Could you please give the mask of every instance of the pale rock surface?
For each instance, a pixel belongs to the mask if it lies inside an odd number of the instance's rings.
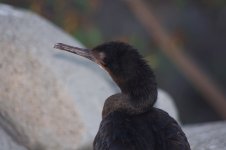
[[[192,150],[226,150],[226,123],[225,121],[223,122],[216,122],[200,124],[188,126],[184,127],[184,130],[187,136],[190,143],[191,147]]]
[[[98,127],[91,125],[97,123],[96,118],[96,114],[100,114],[101,109],[99,100],[104,100],[106,96],[112,93],[112,89],[107,81],[103,79],[97,71],[97,66],[81,58],[64,53],[53,49],[53,45],[57,42],[64,42],[73,45],[82,46],[70,37],[58,28],[52,25],[47,21],[32,13],[15,9],[5,5],[0,5],[0,49],[1,53],[0,58],[0,115],[1,121],[0,125],[12,136],[13,140],[29,149],[46,149],[50,150],[75,149],[84,142],[91,141],[94,135],[94,130]]]
[[[27,150],[26,148],[20,145],[14,141],[11,137],[12,136],[7,135],[9,134],[4,131],[6,130],[3,130],[0,126],[0,150]]]

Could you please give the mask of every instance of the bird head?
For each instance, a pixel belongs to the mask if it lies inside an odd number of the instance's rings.
[[[122,91],[126,93],[143,86],[148,83],[153,80],[154,86],[156,86],[155,84],[155,80],[154,75],[151,69],[140,54],[139,54],[137,50],[128,44],[121,42],[109,42],[102,44],[95,47],[91,49],[80,48],[74,47],[60,43],[57,43],[54,47],[58,49],[68,51],[86,58],[96,63],[109,73],[112,78],[118,85]]]

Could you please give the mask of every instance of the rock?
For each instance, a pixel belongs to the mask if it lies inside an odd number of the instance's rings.
[[[63,42],[77,46],[81,45],[58,28],[47,21],[32,13],[22,10],[17,10],[11,7],[4,5],[0,5],[0,48],[1,52],[0,59],[0,111],[1,125],[5,130],[9,131],[14,141],[30,149],[46,149],[50,150],[75,149],[85,142],[92,141],[97,129],[99,123],[102,106],[102,101],[113,92],[112,88],[107,80],[103,79],[103,74],[99,73],[97,66],[91,62],[82,58],[62,52],[53,49],[53,45],[58,42]]]
[[[159,108],[168,112],[171,117],[172,117],[180,123],[180,121],[177,108],[175,104],[173,99],[168,93],[161,89],[158,89],[158,97],[157,101],[155,105],[155,107]]]
[[[97,65],[81,57],[53,49],[53,45],[58,42],[66,43],[75,46],[82,47],[82,45],[57,27],[40,17],[30,12],[22,10],[18,10],[6,5],[0,5],[0,48],[1,52],[0,59],[0,123],[1,134],[0,143],[4,143],[4,139],[9,139],[7,136],[15,143],[29,150],[66,150],[82,148],[83,146],[90,147],[97,131],[101,120],[101,113],[104,101],[109,96],[119,91],[106,72],[101,70]],[[174,108],[167,106],[169,110]],[[162,104],[157,104],[160,108]],[[160,92],[160,99],[162,97]]]
[[[10,135],[9,135],[4,131],[6,130],[3,130],[0,126],[0,150],[27,150],[26,148],[20,145],[13,140]]]
[[[225,150],[226,148],[226,123],[225,121],[223,122],[207,123],[203,124],[195,125],[184,127],[184,130],[187,136],[190,143],[191,147],[192,150]]]

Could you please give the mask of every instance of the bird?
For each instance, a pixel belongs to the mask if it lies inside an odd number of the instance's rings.
[[[153,106],[157,99],[158,92],[157,89],[157,84],[155,75],[152,69],[141,55],[136,48],[126,43],[118,41],[110,41],[99,45],[91,49],[88,49],[75,47],[61,43],[57,43],[54,47],[58,49],[68,51],[86,58],[94,62],[106,70],[113,80],[118,86],[122,92],[109,96],[105,101],[102,112],[102,120],[97,133],[93,142],[93,149],[96,150],[190,150],[190,146],[185,134],[178,123],[166,112]]]

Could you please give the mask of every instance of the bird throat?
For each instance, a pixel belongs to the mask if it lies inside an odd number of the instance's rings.
[[[104,107],[102,113],[102,118],[104,118],[110,114],[112,112],[117,111],[124,112],[131,115],[140,114],[148,111],[151,109],[157,98],[157,87],[154,75],[152,73],[152,76],[147,76],[137,77],[136,79],[132,80],[123,81],[118,79],[116,80],[113,78],[120,88],[121,89],[121,93],[115,94],[109,97],[105,102]]]

